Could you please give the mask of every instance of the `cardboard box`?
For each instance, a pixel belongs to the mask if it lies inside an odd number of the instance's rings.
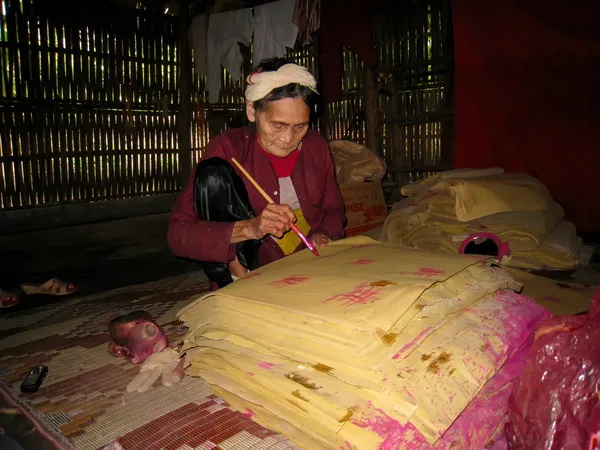
[[[387,209],[384,195],[381,183],[377,182],[366,182],[364,183],[359,183],[340,185],[340,190],[346,206],[346,215],[347,219],[346,228],[346,236],[352,236],[379,227],[383,224],[387,216]]]

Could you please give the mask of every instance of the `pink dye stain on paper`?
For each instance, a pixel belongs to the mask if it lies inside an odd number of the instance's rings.
[[[435,276],[445,276],[445,271],[435,268],[431,266],[426,266],[419,269],[418,270],[415,274],[420,277],[429,278]]]
[[[359,265],[364,265],[371,264],[377,261],[367,258],[360,258],[356,260],[350,263],[350,264]]]
[[[294,275],[296,276],[290,276],[280,280],[276,280],[268,284],[280,288],[297,285],[307,281],[311,278],[304,276]]]
[[[408,356],[415,346],[415,344],[419,343],[424,337],[434,330],[434,327],[428,327],[420,333],[413,339],[408,343],[401,348],[393,357],[394,360],[406,358]]]
[[[374,413],[368,417],[363,417],[359,420],[353,422],[356,426],[368,429],[384,439],[379,446],[379,450],[394,450],[398,449],[413,450],[417,448],[424,441],[424,437],[418,431],[410,422],[403,426],[396,420],[390,417],[378,408],[374,408]]]
[[[353,290],[347,293],[335,295],[325,300],[324,304],[333,301],[339,302],[341,306],[346,307],[371,303],[377,300],[377,296],[381,293],[381,289],[372,287],[369,282],[364,282],[355,287]]]
[[[277,364],[271,362],[261,361],[257,363],[257,365],[258,367],[265,370],[272,370],[276,367],[280,366],[281,365]]]
[[[245,275],[244,279],[247,279],[260,276],[263,274],[259,272],[251,272],[246,276]]]

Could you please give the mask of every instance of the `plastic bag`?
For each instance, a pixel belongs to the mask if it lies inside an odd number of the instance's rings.
[[[592,300],[588,315],[555,317],[542,322],[536,332],[535,342],[521,372],[510,400],[508,421],[506,433],[510,449],[570,450],[589,449],[592,436],[600,430],[600,287]]]

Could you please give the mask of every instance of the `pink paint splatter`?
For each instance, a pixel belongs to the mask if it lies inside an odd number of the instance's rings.
[[[561,303],[562,301],[562,299],[558,297],[552,296],[547,296],[543,298],[543,301],[547,302],[556,303]]]
[[[374,408],[375,412],[371,417],[363,417],[359,420],[353,422],[356,426],[369,429],[379,436],[383,438],[383,442],[379,446],[379,450],[395,450],[401,448],[408,450],[415,450],[425,439],[410,422],[403,426],[396,420],[388,416],[380,409]]]
[[[408,391],[406,387],[404,388],[405,392],[410,399],[415,403],[413,404],[417,404],[417,401],[413,394],[409,391]]]
[[[429,278],[435,276],[445,276],[445,271],[430,266],[426,266],[419,269],[418,270],[415,274],[418,276],[424,277],[425,278]]]
[[[296,276],[291,276],[280,280],[276,280],[268,284],[279,288],[283,288],[288,286],[292,286],[303,283],[309,280],[310,278],[305,276],[301,276],[295,275]]]
[[[272,370],[276,367],[280,366],[281,365],[277,364],[271,362],[261,361],[257,363],[257,365],[258,367],[265,370]]]
[[[364,265],[371,264],[377,261],[367,258],[360,258],[355,261],[351,262],[350,264],[360,265]]]
[[[252,418],[255,414],[251,409],[247,408],[246,410],[247,412],[243,414],[246,417],[250,419],[252,419]]]
[[[323,303],[327,303],[331,301],[338,301],[343,307],[347,307],[357,305],[362,305],[374,302],[381,291],[381,289],[374,288],[370,286],[370,283],[364,282],[357,286],[350,292],[333,296],[325,300]]]
[[[409,350],[416,344],[426,335],[430,333],[432,331],[433,327],[429,327],[424,330],[412,340],[398,351],[393,357],[392,359],[396,360],[401,358],[404,359],[404,358],[409,355],[404,355],[402,354],[406,352]]]

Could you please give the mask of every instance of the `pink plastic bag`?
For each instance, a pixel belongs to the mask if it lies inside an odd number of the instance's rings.
[[[536,339],[521,372],[510,400],[508,423],[506,429],[509,449],[568,450],[589,450],[592,435],[600,431],[600,287],[594,296],[588,315],[556,317],[542,321],[536,333]]]

